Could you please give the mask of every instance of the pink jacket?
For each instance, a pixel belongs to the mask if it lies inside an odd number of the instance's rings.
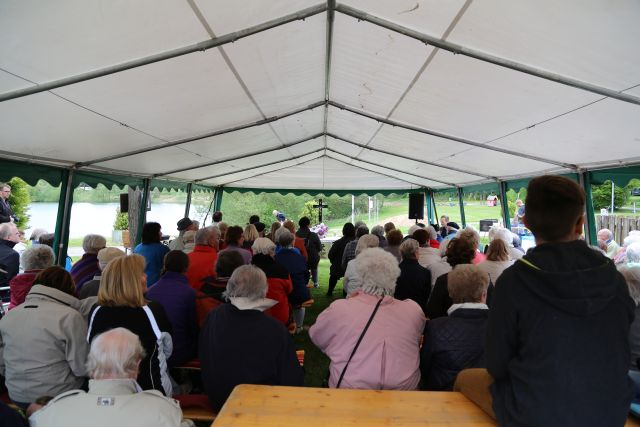
[[[419,359],[419,345],[426,321],[422,309],[412,300],[401,301],[386,295],[369,328],[348,367],[340,388],[413,390],[417,389],[420,380]],[[329,386],[335,387],[342,371],[356,343],[375,307],[379,298],[357,291],[345,300],[337,300],[321,313],[309,331],[310,338],[331,360]]]

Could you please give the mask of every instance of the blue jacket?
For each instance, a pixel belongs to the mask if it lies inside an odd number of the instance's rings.
[[[134,248],[134,253],[141,255],[145,258],[145,273],[147,276],[147,283],[150,285],[155,284],[158,280],[160,276],[160,272],[163,266],[164,257],[170,250],[169,248],[161,243],[141,243]]]
[[[310,299],[310,295],[305,276],[307,269],[307,264],[302,256],[295,252],[295,250],[291,248],[281,249],[281,251],[275,256],[275,260],[282,265],[288,270],[292,280],[293,286],[293,290],[289,296],[289,301],[294,305],[298,305]]]

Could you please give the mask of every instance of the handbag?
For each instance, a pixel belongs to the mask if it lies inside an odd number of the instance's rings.
[[[363,331],[359,337],[354,348],[351,353],[348,360],[343,369],[338,382],[335,388],[340,388],[341,383],[351,360],[355,354],[360,344],[372,321],[382,301],[384,300],[382,296],[377,303]]]

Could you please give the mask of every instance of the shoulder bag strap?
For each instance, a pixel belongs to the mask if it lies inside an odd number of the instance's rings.
[[[363,331],[358,339],[354,348],[351,353],[349,358],[343,369],[338,382],[335,388],[340,388],[341,383],[346,372],[348,366],[350,362],[357,350],[360,344],[372,321],[384,297],[381,297],[377,303]]]

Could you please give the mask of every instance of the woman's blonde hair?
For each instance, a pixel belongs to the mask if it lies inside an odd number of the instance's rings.
[[[248,242],[252,242],[256,240],[256,239],[260,237],[258,232],[256,228],[253,224],[249,224],[244,227],[243,235],[244,239]]]
[[[506,243],[501,239],[493,239],[489,245],[487,253],[487,260],[492,261],[505,261],[509,260],[509,254]]]
[[[97,304],[101,306],[116,306],[139,307],[146,305],[146,301],[143,294],[142,283],[142,277],[144,273],[145,261],[144,257],[136,254],[112,259],[102,272],[98,296]]]

